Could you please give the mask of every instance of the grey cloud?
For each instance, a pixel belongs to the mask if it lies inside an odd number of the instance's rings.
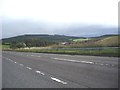
[[[106,26],[108,27],[98,25],[94,25],[72,24],[57,24],[53,23],[41,22],[35,22],[27,20],[3,20],[2,25],[3,28],[1,29],[3,30],[2,34],[3,38],[8,37],[17,36],[15,35],[31,34],[58,34],[63,35],[78,36],[88,36],[86,37],[95,36],[107,34],[114,34],[118,33],[117,27],[110,27]]]

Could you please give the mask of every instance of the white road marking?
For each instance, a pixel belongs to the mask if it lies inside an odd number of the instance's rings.
[[[10,59],[9,59],[8,60],[12,62],[14,61]]]
[[[98,64],[100,63],[96,63],[94,64]]]
[[[113,63],[112,66],[115,66]]]
[[[94,64],[94,62],[82,61],[81,62],[90,64]]]
[[[30,55],[33,56],[35,55]]]
[[[13,62],[16,63],[18,62]]]
[[[69,55],[58,55],[61,56],[71,56]]]
[[[40,57],[42,56],[32,55],[30,56]]]
[[[108,65],[110,64],[106,64],[104,65]]]
[[[73,60],[66,59],[58,58],[52,58],[54,59],[66,61],[76,62],[80,62],[81,61]]]
[[[94,64],[94,62],[83,61],[73,60],[66,59],[58,58],[54,58],[54,59],[66,61],[74,62],[78,62],[85,63]]]
[[[21,66],[25,66],[23,64],[19,64]]]
[[[13,60],[10,61],[13,62]]]
[[[27,68],[27,69],[32,70],[32,68],[28,67]]]
[[[67,82],[65,82],[53,77],[50,78],[55,81],[63,84],[67,84]]]
[[[35,56],[38,57],[42,57],[40,56]]]
[[[105,65],[109,65],[109,64],[97,63],[88,61],[84,61],[72,60],[59,58],[51,58],[53,59],[66,61],[73,62],[83,63],[90,64],[94,64]],[[113,66],[115,65],[110,65]]]
[[[101,64],[99,65],[103,65],[105,64]]]
[[[45,75],[43,72],[39,71],[34,71],[37,73],[42,74],[40,75]]]

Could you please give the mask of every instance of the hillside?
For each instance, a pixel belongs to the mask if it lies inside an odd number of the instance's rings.
[[[119,42],[118,44],[118,38],[120,37],[116,36],[108,36],[110,37],[106,37],[96,42],[98,44],[104,46],[118,46]]]
[[[97,37],[92,37],[84,39],[74,39],[73,42],[72,42],[65,46],[65,45],[54,46],[56,47],[60,47],[63,48],[61,47],[66,48],[75,48],[90,47],[116,47],[120,46],[120,44],[118,40],[120,40],[117,38],[120,38],[120,35],[105,35]]]
[[[66,47],[75,48],[79,47],[77,48],[82,47],[102,47],[100,46],[105,47],[103,46],[108,47],[112,47],[110,46],[114,47],[118,46],[118,35],[106,35],[95,37],[88,37],[90,38],[84,37],[76,37],[72,36],[58,35],[49,35],[45,34],[37,35],[32,34],[30,35],[24,35],[8,38],[2,39],[3,41],[1,42],[5,45],[13,43],[14,44],[22,42],[26,44],[27,46],[34,47],[46,46],[55,45],[55,47],[64,47],[62,48]],[[61,42],[69,42],[69,44],[65,45],[57,45]]]
[[[29,39],[36,40],[38,39],[44,41],[59,42],[70,41],[73,39],[77,39],[81,37],[66,36],[62,35],[49,35],[45,34],[37,35],[32,34],[34,35],[30,34],[32,35],[23,35],[9,38],[2,39],[2,42],[5,43],[11,43],[13,41],[20,42],[24,42],[26,40],[31,40]]]

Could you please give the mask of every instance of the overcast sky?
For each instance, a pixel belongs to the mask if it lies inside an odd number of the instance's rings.
[[[120,0],[2,0],[2,6],[3,30],[3,37],[9,37],[22,34],[32,33],[41,34],[61,34],[79,36],[89,36],[102,34],[117,33],[118,17],[118,1]]]

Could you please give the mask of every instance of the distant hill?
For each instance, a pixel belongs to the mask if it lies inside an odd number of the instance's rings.
[[[74,39],[78,39],[83,37],[66,36],[64,35],[52,35],[42,34],[38,35],[32,34],[34,35],[30,34],[26,34],[28,35],[15,36],[15,37],[6,38],[2,39],[2,42],[5,43],[10,43],[14,41],[19,42],[23,42],[30,39],[35,40],[49,41],[52,42],[66,42],[67,41],[68,42]]]
[[[77,37],[73,36],[57,35],[52,35],[42,34],[38,35],[32,34],[34,35],[30,34],[26,34],[28,35],[15,36],[15,37],[6,38],[2,39],[2,42],[4,45],[13,43],[14,42],[20,42],[18,43],[22,42],[28,44],[26,45],[32,44],[33,48],[34,46],[36,47],[43,46],[47,46],[55,44],[58,45],[55,47],[59,47],[58,43],[59,44],[61,42],[69,42],[68,47],[93,47],[106,46],[104,47],[111,46],[118,46],[119,42],[118,44],[118,39],[120,36],[120,35],[114,34],[100,36],[94,37],[88,37],[90,38],[84,37]]]
[[[103,46],[118,46],[119,45],[120,47],[119,43],[120,44],[118,40],[120,40],[117,38],[120,38],[120,36],[115,35],[113,36],[103,36],[100,40],[96,41],[96,44]]]
[[[65,46],[61,45],[58,46],[58,45],[54,47],[66,47],[66,46],[70,48],[74,48],[89,47],[116,47],[120,46],[120,44],[118,40],[119,40],[120,36],[120,35],[110,34],[112,35],[106,35],[94,37],[92,37],[84,39],[74,39],[73,42],[72,42]]]
[[[117,34],[107,34],[105,35],[93,37],[90,38],[100,38],[98,39],[102,38],[105,38],[115,36],[120,36]]]

